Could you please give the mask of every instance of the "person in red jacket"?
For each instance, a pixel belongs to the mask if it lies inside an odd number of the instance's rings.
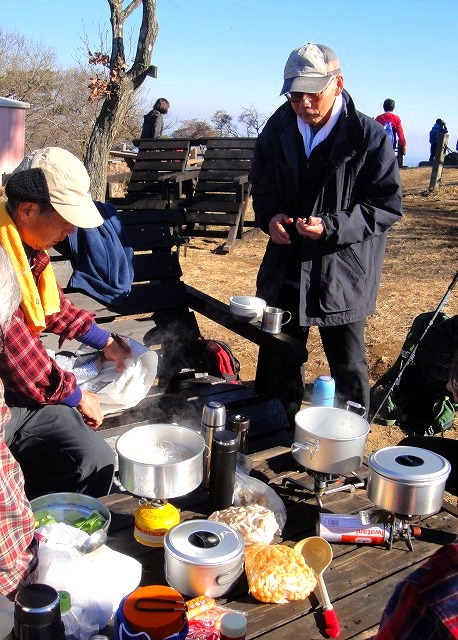
[[[395,133],[398,146],[404,156],[406,153],[406,141],[400,117],[393,113],[395,106],[395,101],[391,99],[386,99],[383,104],[384,113],[377,116],[375,120],[383,126],[388,122],[390,122]]]

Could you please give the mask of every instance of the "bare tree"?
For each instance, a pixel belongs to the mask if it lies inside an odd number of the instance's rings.
[[[240,115],[238,121],[244,123],[246,127],[247,136],[249,137],[254,135],[258,136],[260,132],[265,124],[268,118],[269,117],[260,112],[252,105],[247,108],[243,107],[242,113]]]
[[[96,73],[91,80],[91,96],[93,100],[102,99],[103,103],[90,137],[84,163],[91,177],[91,191],[94,199],[103,200],[105,196],[107,165],[110,151],[118,133],[121,129],[134,100],[134,95],[148,76],[155,76],[155,68],[150,65],[153,48],[158,32],[158,25],[156,15],[156,0],[131,0],[125,9],[122,8],[122,0],[107,0],[110,8],[112,32],[112,47],[110,56],[101,52],[90,53],[90,62],[105,67],[108,73],[108,79],[102,78]],[[124,43],[124,22],[141,4],[143,13],[134,60],[128,71]]]
[[[217,110],[212,116],[211,120],[217,132],[220,137],[226,136],[230,137],[239,135],[236,126],[232,124],[233,117],[222,110]]]
[[[185,120],[181,122],[181,126],[173,132],[172,137],[177,138],[197,138],[214,137],[218,134],[211,126],[210,124],[205,121],[201,121],[197,119],[191,119],[189,120]]]

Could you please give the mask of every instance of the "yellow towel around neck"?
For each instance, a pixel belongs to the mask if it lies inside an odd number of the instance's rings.
[[[26,323],[33,333],[40,333],[46,326],[46,317],[60,311],[59,291],[51,264],[46,267],[40,277],[37,286],[18,231],[13,221],[6,210],[6,205],[3,201],[0,205],[0,243],[8,253],[18,278],[22,296],[21,308],[25,316]]]

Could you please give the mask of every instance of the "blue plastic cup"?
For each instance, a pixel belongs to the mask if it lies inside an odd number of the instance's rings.
[[[314,381],[311,404],[313,406],[323,406],[332,407],[334,406],[335,386],[335,381],[330,375],[320,375]]]

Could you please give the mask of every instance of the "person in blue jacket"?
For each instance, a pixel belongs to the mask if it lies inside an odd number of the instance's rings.
[[[438,118],[432,128],[429,135],[430,149],[430,156],[429,161],[432,163],[435,157],[438,139],[440,134],[448,133],[448,128],[447,130],[446,124],[442,119]]]
[[[350,96],[344,89],[344,80],[337,54],[325,45],[309,43],[291,52],[285,67],[282,93],[287,99],[269,119],[257,141],[251,171],[253,203],[257,223],[269,238],[257,279],[257,295],[266,300],[268,305],[290,310],[293,317],[283,330],[306,343],[311,325],[318,327],[331,375],[335,379],[337,407],[350,399],[369,408],[369,387],[364,338],[366,317],[374,312],[381,275],[388,229],[402,216],[400,174],[393,147],[380,124],[357,110]],[[290,419],[300,407],[304,392],[300,367],[283,360],[280,365],[281,395]],[[260,349],[260,360],[273,356]]]

